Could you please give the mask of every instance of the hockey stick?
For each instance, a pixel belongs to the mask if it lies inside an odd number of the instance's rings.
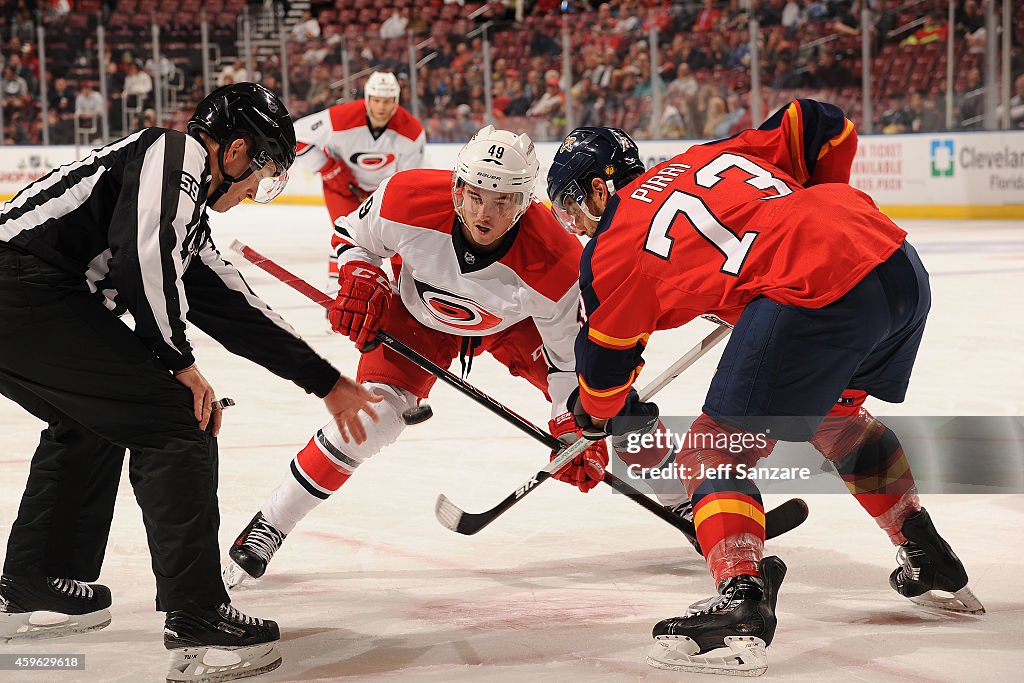
[[[563,443],[474,386],[428,359],[381,329],[376,334],[376,339],[411,362],[424,369],[554,451],[568,450]],[[324,307],[330,306],[334,300],[325,293],[240,241],[235,239],[230,247],[244,258],[282,282]],[[672,513],[621,479],[606,471],[604,481],[621,493],[678,529],[693,534],[693,524]],[[729,331],[727,327],[719,327],[682,360],[689,360],[684,364],[678,362],[652,382],[653,393],[667,385],[686,368],[727,335]],[[541,472],[546,472],[535,484],[567,466],[574,457],[593,442],[581,438],[573,445],[577,447],[567,458],[563,451]],[[441,524],[460,533],[476,533],[492,519],[468,532],[457,522],[447,523],[451,515],[441,512],[445,504],[460,512],[442,493],[434,509]]]
[[[498,505],[483,513],[465,513],[441,493],[434,508],[439,521],[448,528],[463,534],[475,534],[493,521],[544,480],[564,467],[592,442],[582,439],[567,447],[551,435],[537,427],[472,385],[442,368],[383,331],[378,331],[376,339],[410,361],[431,372],[457,390],[473,399],[495,414],[546,445],[550,449],[560,453],[547,466]],[[253,264],[322,306],[327,307],[334,301],[331,297],[236,239],[230,247]],[[729,326],[720,320],[709,318],[721,326],[644,388],[641,400],[649,398],[666,386],[728,334]],[[684,533],[695,535],[693,523],[672,513],[607,470],[603,480],[615,489]],[[802,500],[793,499],[766,513],[766,530],[768,539],[783,534],[799,525],[806,519],[807,509]]]

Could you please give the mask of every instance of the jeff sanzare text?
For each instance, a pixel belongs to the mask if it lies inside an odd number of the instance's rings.
[[[693,467],[681,466],[676,463],[672,463],[660,468],[648,468],[635,464],[628,465],[629,478],[638,479],[724,479],[729,478],[767,481],[772,480],[809,480],[812,472],[806,467],[773,467],[765,466],[757,467],[740,464],[721,464],[715,467],[707,467],[703,464]]]

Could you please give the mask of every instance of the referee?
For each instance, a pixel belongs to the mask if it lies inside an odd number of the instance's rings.
[[[246,646],[278,639],[275,622],[247,617],[231,607],[221,579],[218,547],[217,440],[222,411],[214,410],[215,392],[198,368],[188,337],[188,324],[195,324],[229,349],[322,398],[343,431],[362,441],[359,410],[374,415],[371,394],[342,375],[302,341],[290,326],[251,291],[235,268],[223,259],[211,239],[206,210],[225,212],[245,199],[266,203],[282,191],[295,155],[295,134],[286,106],[261,84],[239,83],[219,88],[201,102],[188,125],[188,134],[160,128],[147,128],[90,153],[85,159],[55,169],[0,207],[0,392],[48,424],[32,460],[26,491],[10,534],[0,587],[0,637],[54,636],[100,628],[109,623],[110,590],[94,582],[100,574],[125,449],[130,450],[129,474],[146,528],[157,588],[156,609],[167,612],[168,649],[194,645]],[[64,622],[43,626],[32,624],[31,613],[40,609],[70,615]],[[117,318],[126,311],[135,319],[134,332]]]

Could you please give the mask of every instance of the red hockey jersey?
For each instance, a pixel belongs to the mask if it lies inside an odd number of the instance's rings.
[[[784,304],[818,309],[837,300],[898,248],[907,234],[879,211],[870,197],[846,184],[856,145],[854,127],[837,108],[808,100],[791,103],[762,126],[729,139],[696,146],[647,172],[612,198],[596,234],[583,253],[580,286],[586,321],[575,346],[582,405],[591,416],[606,418],[618,413],[643,363],[641,354],[652,331],[677,327],[703,314],[712,314],[734,324],[749,302],[760,295]]]

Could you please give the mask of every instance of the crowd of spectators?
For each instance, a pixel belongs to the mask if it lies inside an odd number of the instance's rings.
[[[491,117],[504,126],[528,131],[537,140],[559,139],[565,132],[570,107],[575,125],[615,125],[639,137],[702,138],[726,136],[751,125],[749,21],[756,17],[760,26],[758,46],[763,115],[796,95],[838,102],[862,126],[861,77],[862,14],[860,0],[685,0],[527,0],[521,9],[514,0],[395,0],[322,0],[294,13],[286,26],[289,69],[282,69],[281,55],[272,48],[256,54],[251,74],[240,54],[236,27],[220,15],[214,32],[221,58],[213,75],[216,84],[257,78],[279,93],[287,78],[295,117],[321,109],[344,97],[359,97],[362,79],[342,82],[342,47],[347,50],[350,73],[392,69],[403,83],[403,105],[417,109],[432,141],[463,141],[487,120],[482,24],[490,21]],[[75,15],[85,11],[122,26],[108,42],[107,78],[112,133],[126,132],[153,120],[154,75],[175,83],[177,108],[163,125],[178,126],[205,90],[197,51],[198,29],[187,9],[201,0],[183,0],[184,16],[171,17],[171,39],[186,47],[165,56],[160,64],[142,61],[148,52],[148,22],[124,19],[123,11],[151,6],[152,0],[10,0],[0,11],[4,143],[25,144],[40,140],[39,63],[34,51],[37,20],[66,34]],[[872,23],[866,29],[876,58],[868,67],[874,91],[875,132],[925,132],[945,129],[946,43],[952,35],[955,51],[953,128],[980,128],[983,122],[984,1],[962,0],[950,32],[943,3],[930,0],[870,0]],[[67,144],[76,129],[90,131],[105,104],[98,93],[93,21],[79,24],[82,48],[47,60],[50,141]],[[1014,6],[1013,74],[1024,74],[1020,47],[1024,31],[1024,4]],[[1024,75],[1015,80],[1010,124],[1024,128]],[[246,0],[206,0],[201,7],[215,6],[235,18]],[[571,74],[563,74],[563,24],[571,41]],[[410,44],[420,61],[414,88],[408,67]],[[289,3],[256,2],[253,11],[286,10]],[[654,88],[660,92],[660,114],[654,122]],[[657,29],[657,45],[651,50],[651,28]]]

